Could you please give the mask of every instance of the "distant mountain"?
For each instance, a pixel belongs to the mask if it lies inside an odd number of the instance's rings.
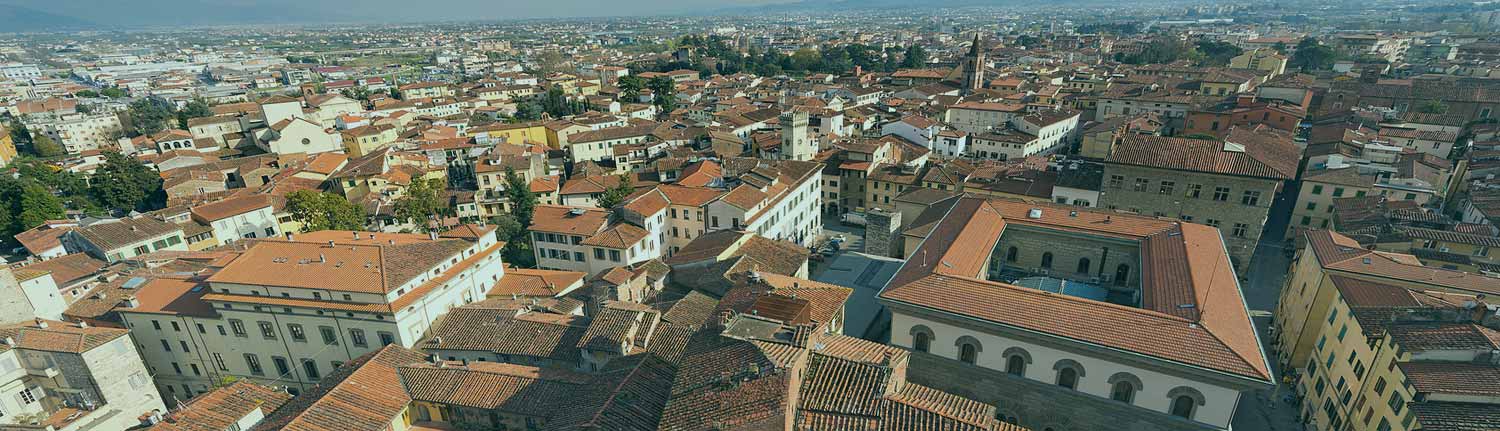
[[[64,31],[86,29],[96,27],[96,23],[70,16],[46,12],[26,7],[4,4],[0,4],[0,32],[27,32],[50,31]]]

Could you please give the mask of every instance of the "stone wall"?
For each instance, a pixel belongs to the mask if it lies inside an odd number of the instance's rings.
[[[1190,217],[1190,222],[1209,225],[1211,220],[1216,220],[1229,254],[1233,259],[1237,270],[1243,271],[1250,260],[1265,224],[1270,207],[1276,196],[1280,182],[1275,180],[1199,173],[1114,164],[1106,164],[1100,203],[1105,208],[1137,213],[1142,215],[1172,218]],[[1246,190],[1260,191],[1257,205],[1243,205],[1242,200]],[[1227,199],[1221,202],[1213,199],[1216,186],[1229,188]],[[1247,226],[1247,230],[1242,237],[1233,235],[1236,222]],[[1190,185],[1202,186],[1198,197],[1188,196]],[[1148,180],[1143,191],[1134,190],[1136,179]],[[1173,181],[1171,192],[1162,193],[1162,181]],[[1120,176],[1124,179],[1117,188],[1110,185],[1112,176]]]
[[[866,212],[866,233],[864,245],[866,253],[874,255],[889,257],[897,257],[902,254],[900,235],[897,231],[901,224],[902,213],[875,209]]]
[[[955,360],[918,352],[912,352],[908,372],[908,381],[997,406],[997,414],[1003,419],[1013,419],[1018,425],[1040,431],[1110,430],[1125,431],[1194,431],[1215,429],[1210,426],[1103,398],[1028,379],[1013,377],[1001,371],[968,365]]]

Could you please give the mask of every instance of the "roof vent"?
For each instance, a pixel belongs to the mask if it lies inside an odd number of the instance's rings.
[[[1371,264],[1371,260],[1369,257],[1366,257],[1362,258],[1362,263],[1367,265],[1370,264]]]
[[[1246,151],[1246,147],[1244,145],[1231,142],[1226,140],[1223,146],[1223,151],[1228,152],[1243,153]]]
[[[1074,210],[1073,210],[1069,212],[1069,217],[1077,217],[1078,215],[1078,211]]]
[[[579,216],[584,215],[586,211],[584,209],[580,208],[571,208],[568,213],[571,215],[575,216]]]
[[[1027,218],[1034,219],[1040,219],[1042,215],[1042,210],[1039,208],[1033,208],[1028,211]]]

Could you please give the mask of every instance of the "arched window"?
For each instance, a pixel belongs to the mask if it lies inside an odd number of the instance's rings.
[[[1071,368],[1065,368],[1058,371],[1057,380],[1057,385],[1071,389],[1076,389],[1077,383],[1077,374],[1075,370]]]
[[[1127,403],[1132,403],[1137,392],[1141,390],[1143,385],[1140,379],[1136,376],[1127,372],[1118,372],[1111,376],[1108,381],[1111,386],[1111,399]]]
[[[1017,261],[1018,255],[1018,248],[1013,246],[1008,248],[1006,256],[1006,261],[1013,263]]]
[[[1053,256],[1051,252],[1044,252],[1042,256],[1040,267],[1045,268],[1051,268]]]
[[[977,361],[977,354],[982,351],[982,347],[978,340],[969,336],[961,336],[955,343],[959,351],[958,359],[963,362],[974,365]]]
[[[1024,376],[1026,364],[1025,358],[1019,355],[1013,355],[1007,359],[1006,372],[1016,376]]]
[[[1190,419],[1192,417],[1195,402],[1192,398],[1186,395],[1181,395],[1173,399],[1171,407],[1171,413],[1172,415]]]
[[[1077,272],[1080,274],[1085,274],[1089,273],[1091,264],[1090,260],[1086,257],[1084,257],[1079,259],[1077,266]]]
[[[1057,373],[1055,383],[1060,386],[1070,389],[1076,389],[1080,378],[1084,375],[1084,370],[1081,364],[1075,361],[1067,359],[1063,359],[1054,364],[1054,369]]]
[[[1200,391],[1190,387],[1182,386],[1168,391],[1167,396],[1171,401],[1169,413],[1176,416],[1188,419],[1192,419],[1198,408],[1206,403],[1206,399]]]
[[[1009,374],[1020,377],[1024,377],[1027,366],[1032,362],[1031,357],[1027,351],[1020,347],[1010,347],[1003,352],[1001,356],[1005,358],[1006,369],[1004,370]]]
[[[935,338],[932,330],[924,325],[913,325],[909,332],[912,338],[912,349],[916,351],[925,352],[929,352],[931,341]]]
[[[1128,381],[1118,381],[1113,384],[1111,391],[1111,399],[1127,403],[1131,403],[1133,400],[1135,390],[1132,383]]]

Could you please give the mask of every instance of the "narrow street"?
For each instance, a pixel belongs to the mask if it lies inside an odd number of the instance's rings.
[[[1270,341],[1268,330],[1272,322],[1271,317],[1274,310],[1290,264],[1290,259],[1285,251],[1283,238],[1290,222],[1293,198],[1297,195],[1296,183],[1292,182],[1287,191],[1279,195],[1270,211],[1266,225],[1248,271],[1241,276],[1249,280],[1241,283],[1242,294],[1258,332],[1267,357],[1275,356],[1269,351]],[[1292,389],[1287,385],[1279,383],[1274,389],[1249,393],[1243,396],[1232,422],[1234,428],[1244,430],[1290,431],[1298,429],[1296,406],[1281,401]],[[1275,361],[1269,361],[1275,376],[1279,381],[1281,373],[1276,367]]]

